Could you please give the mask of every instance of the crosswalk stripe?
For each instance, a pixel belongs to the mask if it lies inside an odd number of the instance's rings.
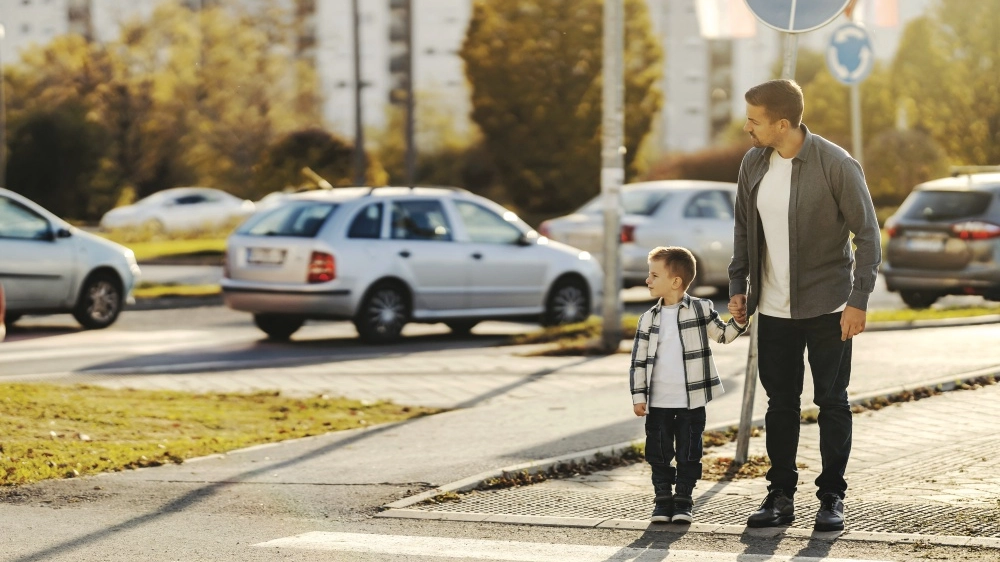
[[[869,560],[733,553],[648,548],[618,547],[451,538],[331,532],[310,532],[295,536],[282,538],[254,545],[258,547],[288,548],[402,556],[423,556],[443,558],[457,558],[517,562],[563,562],[570,560],[577,562],[621,562],[639,559],[674,562],[877,562]]]

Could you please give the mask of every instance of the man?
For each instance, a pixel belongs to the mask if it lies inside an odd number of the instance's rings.
[[[734,253],[730,269],[730,310],[738,322],[758,311],[758,356],[760,380],[769,400],[766,416],[766,446],[771,464],[767,497],[747,521],[749,527],[768,527],[789,524],[795,519],[793,498],[799,481],[796,464],[806,348],[814,382],[814,402],[818,407],[822,472],[815,482],[820,503],[814,527],[820,532],[844,529],[843,500],[847,487],[844,475],[851,448],[852,422],[847,390],[850,377],[852,338],[864,331],[868,298],[874,288],[881,257],[879,230],[872,202],[860,165],[844,149],[810,132],[801,122],[804,106],[802,91],[793,80],[773,80],[751,88],[745,95],[748,116],[743,130],[751,136],[753,147],[745,154],[739,173],[734,234]],[[857,250],[852,252],[850,232]]]

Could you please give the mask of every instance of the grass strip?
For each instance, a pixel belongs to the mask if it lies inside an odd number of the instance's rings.
[[[947,319],[954,318],[965,318],[988,315],[1000,315],[1000,306],[993,307],[962,307],[918,309],[886,310],[870,311],[867,316],[867,322],[872,323]]]
[[[172,240],[124,243],[124,245],[133,250],[137,261],[143,261],[170,256],[209,254],[224,254],[226,246],[226,238],[216,239]]]
[[[182,462],[186,459],[262,444],[397,421],[440,412],[439,409],[403,406],[381,401],[372,403],[322,395],[308,398],[285,397],[276,392],[242,393],[195,393],[114,389],[86,385],[66,386],[47,384],[0,384],[4,416],[0,416],[0,486],[20,485],[47,479],[70,478],[84,475]]]
[[[133,296],[137,299],[168,297],[200,297],[215,296],[221,294],[221,287],[217,284],[191,285],[140,283],[133,291]]]

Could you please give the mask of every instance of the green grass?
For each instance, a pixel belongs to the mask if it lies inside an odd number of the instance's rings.
[[[170,256],[200,254],[223,254],[226,247],[226,238],[219,239],[181,240],[168,240],[124,243],[124,245],[133,250],[137,261],[143,261]]]
[[[170,284],[164,285],[144,283],[140,283],[133,291],[133,296],[137,299],[167,297],[202,297],[215,296],[221,294],[221,287],[217,284],[193,285],[178,285]]]
[[[372,403],[325,396],[297,399],[270,392],[250,394],[194,393],[110,389],[94,386],[63,386],[47,384],[0,384],[0,392],[3,414],[0,418],[0,485],[18,485],[38,481],[182,462],[187,459],[249,446],[398,421],[442,411],[437,409],[401,406],[386,402]]]
[[[923,309],[882,310],[869,312],[866,321],[870,324],[882,322],[890,322],[945,319],[954,318],[964,318],[988,315],[995,315],[1000,314],[1000,306],[995,307],[969,307],[936,309],[932,308]]]

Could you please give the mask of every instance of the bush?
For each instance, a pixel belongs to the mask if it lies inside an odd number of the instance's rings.
[[[865,151],[865,172],[868,185],[874,202],[876,206],[898,206],[906,197],[915,185],[935,178],[947,176],[948,170],[948,161],[944,150],[927,134],[919,130],[901,131],[890,129],[876,135]]]
[[[745,142],[741,142],[719,147],[713,147],[691,153],[668,156],[654,163],[642,179],[647,180],[676,179],[687,179],[713,181],[736,182],[738,178],[740,164],[750,145]]]

